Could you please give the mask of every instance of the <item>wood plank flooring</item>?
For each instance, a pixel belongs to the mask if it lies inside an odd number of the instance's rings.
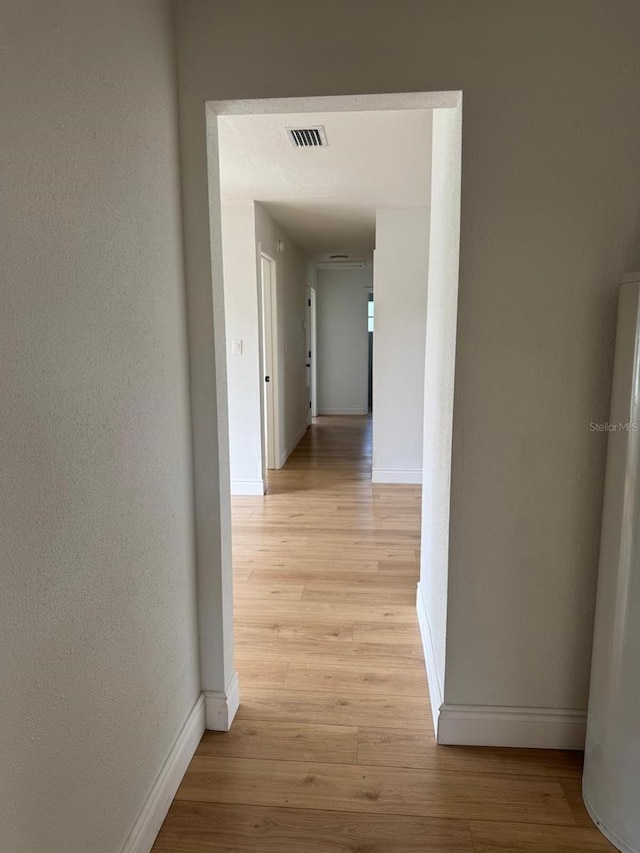
[[[329,417],[317,419],[282,471],[270,473],[266,497],[233,498],[236,660],[241,684],[241,707],[230,733],[206,733],[180,787],[154,847],[154,853],[542,853],[602,853],[613,850],[588,819],[580,798],[581,755],[567,752],[438,747],[434,741],[424,664],[415,614],[415,594],[419,571],[420,487],[371,485],[370,419]]]

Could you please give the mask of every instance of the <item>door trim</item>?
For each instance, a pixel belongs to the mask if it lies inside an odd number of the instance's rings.
[[[193,125],[182,149],[185,250],[189,331],[190,392],[192,409],[194,497],[198,599],[198,624],[202,686],[204,690],[223,691],[234,671],[228,404],[226,382],[226,339],[224,319],[224,279],[223,275],[218,133],[218,117],[225,115],[273,114],[425,109],[462,111],[462,91],[447,91],[235,100],[208,100],[203,91],[201,102],[184,106]]]
[[[274,258],[260,248],[261,265],[260,270],[260,301],[261,305],[260,342],[263,390],[261,404],[261,421],[263,464],[263,479],[268,470],[278,470],[281,466],[280,462],[281,452],[279,406],[279,375],[277,305],[277,264]],[[265,269],[269,270],[269,276],[265,277]],[[267,387],[267,375],[270,381]]]

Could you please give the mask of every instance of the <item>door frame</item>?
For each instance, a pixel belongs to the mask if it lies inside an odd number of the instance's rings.
[[[263,470],[263,479],[268,471],[280,469],[280,440],[278,335],[277,312],[277,262],[260,247],[260,309],[261,321],[259,325],[260,335],[260,350],[263,390],[261,397],[261,423]],[[263,274],[268,268],[268,278]]]
[[[317,292],[314,286],[310,285],[309,289],[310,307],[310,337],[311,363],[311,418],[317,418],[317,366],[318,362],[317,343]]]
[[[461,129],[462,91],[451,91],[340,95],[242,100],[208,100],[204,94],[192,137],[186,139],[183,153],[183,192],[190,196],[185,215],[185,261],[187,276],[193,444],[194,499],[198,602],[198,627],[201,665],[201,684],[205,699],[207,729],[228,730],[239,705],[239,686],[234,664],[229,449],[229,434],[226,369],[226,346],[219,164],[218,116],[244,115],[405,110],[450,110]],[[448,544],[450,492],[443,508]],[[456,264],[455,279],[457,289],[458,232],[451,241]],[[448,422],[446,439],[450,451],[452,428]],[[454,379],[451,375],[451,396],[453,400]],[[434,717],[440,702],[434,702]],[[451,458],[446,463],[451,471]],[[455,328],[452,340],[455,349]]]
[[[374,302],[375,306],[374,290],[373,286],[365,286],[365,310],[367,318],[367,341],[368,345],[367,376],[367,402],[369,410],[369,414],[373,415],[373,368],[375,341],[375,315],[374,318],[374,328],[373,332],[369,332],[368,327],[368,307],[370,302]]]

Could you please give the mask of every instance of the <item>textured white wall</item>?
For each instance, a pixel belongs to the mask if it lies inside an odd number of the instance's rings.
[[[444,699],[445,690],[448,570],[452,434],[459,265],[461,154],[461,110],[435,110],[433,114],[431,208],[429,247],[429,275],[426,316],[425,359],[421,567],[418,594],[427,617],[435,671],[429,671],[434,710],[438,712],[438,700]],[[428,648],[426,658],[431,664]]]
[[[199,694],[190,432],[178,166],[176,94],[171,9],[163,0],[7,2],[0,9],[2,148],[0,363],[1,540],[0,651],[2,661],[0,848],[16,853],[118,853],[176,737]]]
[[[317,350],[318,414],[366,414],[368,410],[368,334],[367,311],[368,290],[373,287],[372,268],[363,269],[319,270],[317,274],[317,314],[316,318]]]
[[[245,493],[250,485],[258,486],[263,480],[263,459],[261,417],[261,381],[259,268],[256,261],[256,240],[254,202],[244,202],[222,206],[223,255],[226,329],[230,456],[230,471],[232,492]],[[232,354],[233,341],[241,342],[242,354]]]
[[[300,96],[378,92],[464,90],[461,257],[452,476],[447,693],[451,703],[581,708],[587,698],[605,444],[587,428],[590,421],[607,418],[616,284],[622,272],[640,265],[639,197],[640,77],[637,60],[640,6],[627,0],[572,0],[514,4],[508,0],[404,0],[401,16],[392,0],[313,3],[283,0],[275,8],[258,0],[220,6],[204,0],[183,0],[177,7],[185,213],[188,235],[188,286],[194,313],[211,291],[203,147],[204,104],[207,99]],[[199,327],[205,336],[193,352],[194,392],[205,395],[210,330]],[[325,62],[329,43],[333,62]],[[207,409],[197,401],[196,415]]]
[[[374,257],[374,289],[375,311],[373,389],[373,482],[421,482],[424,405],[424,376],[430,212],[428,208],[411,210],[379,210],[376,214],[376,249]],[[425,141],[425,158],[431,159],[431,135]],[[426,187],[425,204],[430,189]]]
[[[304,330],[307,271],[307,262],[302,253],[260,204],[255,204],[256,237],[259,248],[276,260],[276,273],[278,350],[278,395],[280,434],[280,459],[281,465],[306,431],[307,421],[305,328]],[[278,252],[278,241],[284,242],[284,252]]]

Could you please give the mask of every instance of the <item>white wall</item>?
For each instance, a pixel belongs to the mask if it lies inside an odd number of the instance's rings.
[[[375,307],[373,389],[373,481],[387,483],[420,483],[422,479],[422,452],[424,404],[425,336],[426,324],[430,212],[428,207],[422,209],[398,210],[380,210],[376,212],[376,248],[374,256],[374,301]],[[430,159],[431,137],[425,141],[425,157]]]
[[[460,216],[461,115],[459,110],[435,110],[433,114],[431,207],[425,357],[421,568],[417,602],[428,670],[432,709],[437,732],[439,710],[445,696],[448,567],[452,440],[459,258]]]
[[[262,376],[260,342],[260,294],[259,267],[256,263],[256,237],[254,203],[250,201],[223,205],[222,212],[223,254],[227,351],[230,472],[232,494],[260,494],[264,493],[263,472],[263,453],[261,417]],[[233,342],[241,343],[242,354],[232,354]]]
[[[368,410],[368,333],[367,310],[368,291],[373,287],[372,269],[368,267],[361,269],[317,270],[317,316],[316,320],[317,352],[318,413],[327,415],[344,414],[366,414]]]
[[[0,536],[0,653],[2,657],[0,847],[12,853],[118,853],[200,691],[193,530],[191,445],[178,164],[178,135],[172,15],[169,3],[155,0],[100,2],[6,2],[0,10],[3,37],[1,85],[3,198],[0,207],[2,246],[0,349],[1,471]]]
[[[313,3],[284,0],[275,8],[258,0],[220,6],[201,0],[183,0],[177,7],[182,149],[190,314],[199,315],[191,361],[198,458],[202,458],[198,511],[202,520],[214,501],[203,489],[225,464],[224,452],[207,455],[203,432],[223,379],[212,391],[209,355],[219,334],[201,308],[211,291],[203,105],[210,99],[461,89],[464,93],[461,252],[449,559],[449,606],[446,671],[447,699],[451,703],[584,709],[587,698],[605,447],[603,439],[587,430],[590,421],[607,418],[614,330],[615,289],[621,273],[640,265],[640,234],[637,217],[640,182],[637,43],[640,37],[640,5],[623,0],[510,3],[503,0],[405,0],[401,16],[392,0]],[[327,44],[331,44],[332,62],[326,63]]]
[[[307,273],[307,262],[303,254],[261,205],[255,204],[255,223],[258,252],[262,250],[276,260],[278,363],[277,389],[279,410],[280,436],[280,465],[284,463],[307,429],[307,408],[306,389],[305,308]],[[278,244],[281,240],[284,245],[284,252],[278,252]]]
[[[280,428],[279,465],[283,464],[306,429],[305,363],[306,350],[304,326],[305,306],[305,285],[308,277],[307,263],[301,252],[261,205],[246,201],[225,204],[222,208],[225,325],[226,329],[229,432],[229,457],[231,488],[232,494],[262,494],[264,490],[263,474],[265,466],[262,432],[263,374],[260,338],[261,332],[261,251],[265,252],[276,261],[278,374],[276,384]],[[242,342],[242,354],[232,354],[233,341]],[[280,240],[284,243],[285,252],[277,251]]]

